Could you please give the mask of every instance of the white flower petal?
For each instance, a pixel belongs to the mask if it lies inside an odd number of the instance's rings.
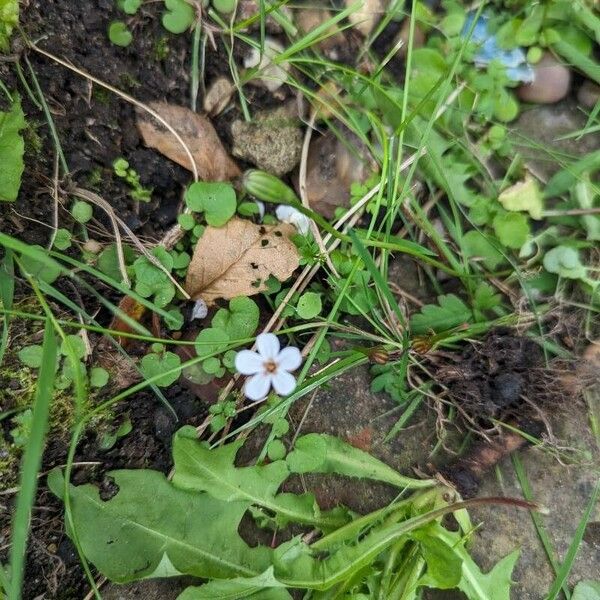
[[[296,380],[294,376],[284,370],[277,370],[279,371],[272,376],[272,384],[275,390],[278,394],[282,396],[286,396],[293,392],[296,386]]]
[[[241,350],[236,354],[235,363],[236,370],[243,375],[250,375],[261,372],[263,371],[264,361],[263,357],[254,351],[246,350]]]
[[[291,225],[292,223],[302,235],[306,235],[309,231],[310,227],[310,219],[305,215],[297,211],[297,214],[292,217]]]
[[[247,379],[244,386],[244,393],[247,398],[256,401],[261,400],[266,397],[270,390],[272,379],[272,375],[263,373],[258,373]]]
[[[277,336],[271,333],[262,333],[256,337],[256,344],[260,355],[266,360],[275,360],[279,354],[280,344]]]
[[[287,371],[294,371],[302,364],[302,357],[298,348],[289,345],[280,352],[277,358],[277,362],[278,368]]]
[[[291,206],[287,205],[278,205],[275,212],[278,219],[280,221],[288,223],[291,223],[291,219],[295,212],[300,212]]]

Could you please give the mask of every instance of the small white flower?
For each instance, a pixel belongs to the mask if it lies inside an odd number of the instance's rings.
[[[266,397],[272,386],[279,395],[284,396],[289,395],[296,388],[296,379],[290,372],[296,370],[302,363],[301,354],[297,347],[289,346],[281,350],[279,340],[274,334],[264,333],[257,336],[256,343],[258,352],[247,350],[242,350],[237,353],[235,360],[235,366],[238,372],[244,375],[252,375],[246,381],[244,388],[244,393],[249,399],[257,401]]]
[[[301,234],[305,235],[308,233],[310,226],[310,219],[305,215],[292,206],[286,205],[279,205],[276,210],[276,215],[279,221],[293,225]]]

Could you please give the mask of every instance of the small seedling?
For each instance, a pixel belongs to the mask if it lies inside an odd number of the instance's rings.
[[[133,40],[133,36],[123,21],[112,21],[108,28],[108,36],[110,41],[114,44],[121,47],[126,47],[130,45]]]
[[[123,158],[118,158],[113,163],[113,169],[115,174],[126,182],[131,188],[130,194],[131,198],[137,201],[148,202],[151,200],[153,190],[150,188],[146,188],[141,184],[139,174],[130,166],[128,161]]]
[[[76,201],[73,205],[71,209],[71,214],[75,221],[83,224],[88,222],[92,218],[93,214],[93,210],[92,206],[88,203],[84,201]]]
[[[191,28],[196,16],[193,6],[184,0],[165,0],[165,5],[166,11],[162,18],[163,27],[172,33],[178,34],[182,33]]]

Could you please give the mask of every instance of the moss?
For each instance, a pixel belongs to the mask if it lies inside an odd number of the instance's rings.
[[[153,52],[154,56],[157,61],[161,61],[166,59],[170,51],[168,44],[168,36],[161,36],[157,41],[154,46]]]

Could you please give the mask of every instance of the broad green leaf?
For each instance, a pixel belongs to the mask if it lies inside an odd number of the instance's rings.
[[[175,287],[165,272],[148,260],[145,256],[141,256],[134,262],[133,266],[135,274],[135,291],[141,296],[145,298],[153,297],[153,301],[159,308],[163,308],[172,300],[175,295]],[[163,248],[159,246],[153,249],[152,253],[166,269],[169,273],[173,267],[173,259],[169,253]]]
[[[184,0],[165,0],[165,6],[167,10],[162,17],[163,26],[169,31],[177,34],[182,33],[191,27],[194,21],[195,13],[193,6]]]
[[[71,352],[77,359],[81,359],[85,358],[87,352],[85,344],[82,337],[78,335],[74,334],[72,335],[67,335],[63,341],[60,348],[60,353],[65,356],[69,356]]]
[[[319,315],[322,309],[321,295],[314,292],[306,292],[299,298],[296,309],[299,317],[303,319],[312,319]]]
[[[258,326],[260,313],[257,305],[252,299],[245,297],[238,297],[232,299],[229,303],[229,309],[222,308],[217,311],[211,323],[213,327],[222,329],[232,340],[248,338],[253,336]]]
[[[526,242],[530,233],[530,229],[528,219],[524,214],[520,213],[503,212],[495,216],[493,220],[494,231],[501,244],[509,248],[516,249],[520,249]]]
[[[469,600],[510,600],[511,574],[521,551],[516,550],[499,561],[492,570],[485,575],[470,556],[464,546],[464,542],[459,533],[446,530],[438,523],[430,525],[429,532],[433,535],[432,539],[436,539],[451,549],[462,564],[460,579],[456,587],[464,593]],[[427,572],[421,580],[420,584],[427,587],[439,588],[438,581]]]
[[[19,20],[19,4],[18,0],[0,0],[0,52],[4,52],[9,50],[9,45],[10,37]]]
[[[24,165],[23,159],[24,151],[24,142],[20,131],[26,127],[25,117],[19,100],[15,100],[8,112],[0,112],[0,201],[15,201],[19,192]],[[2,42],[2,25],[0,21],[0,47]],[[0,0],[0,10],[2,10],[2,0]]]
[[[60,266],[54,261],[46,261],[47,252],[42,246],[36,245],[32,245],[27,248],[27,253],[21,254],[20,259],[21,267],[29,274],[33,277],[50,284],[54,282],[59,276],[61,272]]]
[[[195,340],[196,344],[196,352],[198,356],[207,356],[211,354],[223,351],[227,348],[229,341],[229,337],[224,330],[217,328],[206,328],[201,331]]]
[[[285,590],[283,585],[273,576],[273,566],[263,573],[255,577],[213,581],[198,587],[189,587],[178,596],[177,600],[240,600],[248,598],[258,600],[291,600],[292,596]]]
[[[148,577],[171,576],[183,573],[205,578],[253,577],[265,571],[270,563],[270,551],[264,547],[250,548],[239,536],[237,531],[242,517],[248,506],[247,502],[234,501],[225,503],[207,494],[181,490],[169,483],[164,474],[150,470],[120,470],[109,473],[119,491],[112,498],[102,501],[98,488],[92,485],[70,486],[69,491],[73,521],[83,552],[102,574],[114,582],[123,583]],[[58,469],[49,474],[48,485],[55,494],[61,498],[64,490],[64,478]]]
[[[235,213],[237,205],[235,190],[230,184],[218,182],[196,182],[191,184],[186,192],[185,197],[186,203],[189,209],[195,212],[204,212],[207,223],[212,226],[217,227],[221,227],[227,223]]]
[[[413,536],[420,544],[420,549],[423,557],[427,565],[426,577],[431,581],[435,581],[435,587],[438,589],[452,589],[458,586],[461,579],[462,560],[458,554],[455,547],[451,546],[436,535],[432,535],[426,528],[424,531],[417,531]]]
[[[509,211],[521,211],[528,212],[532,218],[538,220],[542,218],[543,206],[543,198],[536,180],[530,177],[513,185],[501,192],[498,199],[504,208]]]
[[[422,335],[431,331],[438,332],[445,331],[462,324],[471,322],[473,318],[471,310],[460,298],[453,294],[438,296],[438,305],[427,305],[423,306],[420,312],[412,316],[410,320],[410,325],[412,333],[418,335]]]
[[[133,40],[133,36],[123,21],[114,21],[109,24],[108,33],[109,40],[114,44],[121,47],[126,47],[130,45]]]
[[[373,457],[369,454],[331,435],[312,433],[303,436],[297,439],[293,451],[288,454],[286,461],[291,473],[334,473],[351,477],[366,478],[385,482],[400,488],[410,488],[429,487],[434,483],[430,480],[416,480],[402,475],[381,461]]]
[[[583,580],[579,582],[574,589],[570,600],[600,600],[600,581]]]
[[[172,352],[166,352],[162,354],[151,353],[144,356],[141,361],[140,366],[141,371],[145,378],[149,379],[162,373],[166,373],[155,381],[155,384],[162,387],[166,387],[177,381],[180,375],[180,371],[176,371],[172,373],[167,372],[180,366],[181,360],[179,356]]]
[[[545,255],[543,261],[544,268],[550,273],[556,274],[564,278],[571,279],[582,279],[586,277],[587,271],[585,267],[580,261],[579,254],[577,250],[568,246],[562,245],[549,250]]]
[[[130,15],[134,15],[138,10],[142,4],[142,0],[117,0],[117,5],[119,9]]]
[[[470,230],[462,237],[462,249],[466,256],[470,258],[477,258],[481,259],[483,264],[489,269],[493,270],[505,261],[504,256],[488,238],[477,230]]]
[[[38,368],[41,366],[43,357],[43,350],[41,345],[33,344],[35,345],[30,345],[23,348],[18,352],[18,356],[22,363],[31,368]]]
[[[236,467],[234,463],[237,452],[241,446],[241,441],[210,449],[197,440],[194,428],[184,427],[175,434],[173,445],[175,468],[173,482],[176,486],[187,490],[207,492],[214,497],[227,502],[240,501],[272,511],[280,516],[280,522],[286,521],[309,524],[323,528],[332,528],[343,524],[344,520],[336,515],[322,515],[312,494],[296,495],[288,493],[277,494],[278,489],[290,474],[285,461],[276,461],[266,465]]]

